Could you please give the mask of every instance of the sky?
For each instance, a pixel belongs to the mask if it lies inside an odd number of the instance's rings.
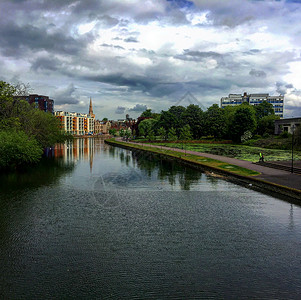
[[[12,0],[0,0],[0,79],[13,84],[20,82],[30,85],[32,93],[48,96],[54,100],[55,110],[88,113],[90,97],[92,98],[94,112],[97,118],[122,119],[127,114],[136,119],[147,107],[156,113],[166,109],[173,105],[182,104],[179,100],[188,92],[192,93],[204,108],[220,103],[220,98],[232,93],[269,93],[273,95],[283,94],[285,98],[285,108],[284,117],[301,117],[301,0],[193,0]]]

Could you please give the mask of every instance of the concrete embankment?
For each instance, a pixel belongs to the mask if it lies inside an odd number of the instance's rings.
[[[155,153],[166,159],[171,159],[176,160],[181,163],[201,170],[213,176],[217,176],[225,179],[251,188],[270,193],[278,197],[281,196],[288,200],[297,200],[297,203],[301,203],[301,176],[296,174],[292,174],[289,172],[256,165],[251,162],[244,161],[231,158],[214,155],[206,153],[201,153],[192,151],[188,151],[153,145],[139,144],[131,142],[122,142],[111,140],[106,140],[105,143],[115,146],[136,151],[143,151]],[[258,175],[246,176],[234,173],[229,170],[215,167],[203,163],[199,161],[195,161],[185,155],[185,153],[218,160],[250,170],[259,172]],[[169,150],[169,154],[165,152]]]

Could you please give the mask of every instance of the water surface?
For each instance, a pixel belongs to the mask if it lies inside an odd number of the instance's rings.
[[[44,161],[40,166],[19,174],[3,175],[0,179],[0,294],[3,299],[222,299],[301,299],[301,210],[299,206],[278,199],[202,173],[173,162],[163,161],[151,155],[138,153],[105,145],[101,139],[76,139],[72,144],[51,149],[50,153],[56,159]]]

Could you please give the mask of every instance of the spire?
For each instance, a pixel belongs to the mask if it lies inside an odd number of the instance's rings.
[[[89,113],[90,116],[95,118],[95,115],[93,114],[92,101],[91,96],[90,98]]]

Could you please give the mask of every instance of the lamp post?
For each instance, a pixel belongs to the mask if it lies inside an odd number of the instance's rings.
[[[292,135],[292,158],[291,169],[291,173],[295,172],[294,171],[293,166],[293,154],[294,140],[294,132],[296,127],[294,123],[291,127]]]

